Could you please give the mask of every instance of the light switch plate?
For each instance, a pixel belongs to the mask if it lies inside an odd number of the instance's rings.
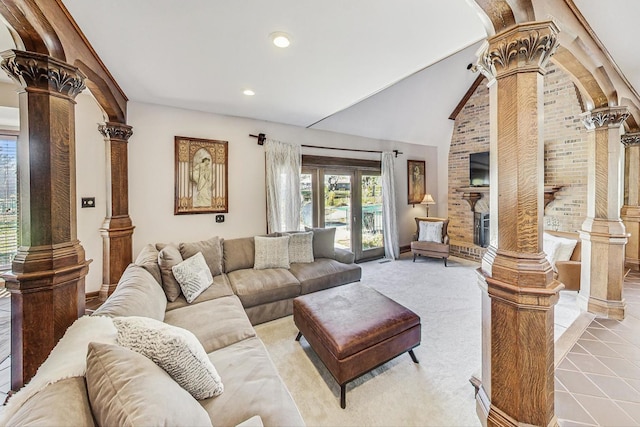
[[[81,207],[84,208],[91,208],[95,207],[95,197],[83,197],[81,200]]]

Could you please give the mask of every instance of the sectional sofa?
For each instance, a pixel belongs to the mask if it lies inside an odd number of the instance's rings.
[[[240,425],[291,426],[304,424],[297,407],[252,325],[291,314],[293,300],[296,296],[360,280],[361,268],[353,262],[353,254],[348,251],[326,247],[329,239],[321,229],[303,235],[316,239],[311,260],[308,246],[304,251],[307,262],[292,262],[288,266],[264,267],[264,238],[273,238],[269,244],[278,240],[281,247],[286,235],[262,236],[225,240],[216,238],[194,243],[148,245],[125,271],[115,291],[93,315],[80,318],[68,330],[31,382],[11,398],[0,425],[202,425],[231,426]],[[178,385],[180,379],[153,357],[124,344],[122,324],[141,321],[159,324],[173,332],[195,337],[195,354],[200,351],[218,374],[224,390],[220,395],[197,400]],[[192,300],[189,293],[170,294],[166,292],[171,286],[167,266],[177,261],[172,256],[193,254],[203,254],[212,273],[213,283]],[[136,337],[132,343],[156,349],[165,345],[161,338],[143,339]],[[267,256],[272,262],[276,251],[270,246]],[[183,341],[174,339],[170,345],[186,346]]]

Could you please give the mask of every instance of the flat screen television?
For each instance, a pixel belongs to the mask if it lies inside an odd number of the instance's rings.
[[[490,182],[490,159],[489,152],[481,152],[479,153],[471,153],[469,157],[469,172],[470,186],[489,186]]]

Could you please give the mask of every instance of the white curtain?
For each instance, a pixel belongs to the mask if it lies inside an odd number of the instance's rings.
[[[266,163],[267,220],[268,233],[279,231],[291,231],[300,229],[300,206],[301,202],[300,189],[301,157],[301,145],[290,144],[278,141],[267,139],[265,143]]]
[[[383,152],[381,156],[381,165],[382,169],[381,176],[382,180],[383,202],[384,241],[385,253],[385,257],[389,259],[397,259],[399,256],[399,245],[395,197],[394,166],[395,153],[391,152]]]

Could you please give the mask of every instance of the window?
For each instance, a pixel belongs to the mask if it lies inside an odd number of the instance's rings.
[[[12,261],[17,251],[18,243],[18,207],[17,164],[17,137],[12,135],[0,134],[0,270],[10,270]]]

